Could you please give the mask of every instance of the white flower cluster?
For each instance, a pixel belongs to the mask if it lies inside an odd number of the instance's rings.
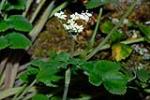
[[[56,13],[53,15],[59,18],[59,19],[66,20],[67,16],[68,15],[65,15],[63,11],[58,12],[60,13]]]
[[[89,11],[83,12],[80,14],[76,12],[75,13],[68,16],[63,13],[65,12],[60,11],[59,13],[55,13],[54,16],[58,17],[59,19],[67,21],[65,22],[67,23],[63,23],[64,28],[69,32],[78,33],[82,32],[84,29],[83,25],[79,25],[75,22],[78,20],[85,20],[83,21],[88,22],[90,18],[92,15],[93,14],[89,13],[87,12]]]

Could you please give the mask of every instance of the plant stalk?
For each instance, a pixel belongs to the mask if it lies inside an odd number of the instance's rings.
[[[63,95],[63,99],[61,100],[67,100],[67,96],[70,82],[71,76],[71,69],[69,67],[66,71],[65,76],[65,86]]]
[[[30,8],[32,3],[33,3],[33,0],[27,0],[26,7],[26,8],[22,15],[25,17],[26,17],[27,13],[28,12]]]
[[[29,91],[32,86],[33,88],[33,86],[36,82],[36,80],[34,80],[29,86],[25,88],[23,92],[20,94],[21,95],[16,98],[13,99],[16,100],[21,100],[19,99],[23,98],[24,94],[25,94]]]
[[[23,87],[15,87],[17,88],[12,88],[5,90],[1,92],[0,93],[0,100],[4,99],[17,93],[23,89]],[[32,87],[29,89],[29,93],[30,92],[36,91],[35,88],[36,87]]]
[[[45,24],[48,19],[51,12],[54,7],[54,2],[56,1],[52,1],[47,8],[40,19],[40,20],[37,25],[33,28],[29,34],[33,42],[34,42],[34,41],[43,28]],[[28,49],[28,48],[27,47],[27,49]]]
[[[33,22],[37,16],[44,4],[45,4],[46,0],[42,0],[39,4],[37,8],[33,14],[29,22],[32,23],[33,23]]]
[[[91,39],[90,42],[90,47],[93,47],[94,46],[96,34],[99,28],[99,26],[102,14],[103,9],[101,8],[100,8],[98,17],[96,25]]]

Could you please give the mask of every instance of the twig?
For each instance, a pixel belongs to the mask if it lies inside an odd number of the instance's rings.
[[[33,88],[33,86],[36,82],[36,80],[34,80],[29,86],[25,88],[21,94],[16,98],[13,99],[16,100],[20,100],[24,95],[25,94],[29,91],[32,86]]]
[[[36,91],[33,91],[33,92],[29,94],[24,98],[21,100],[31,100],[31,99],[35,94],[36,96]]]
[[[29,22],[32,23],[33,23],[33,22],[37,16],[44,4],[45,4],[46,0],[42,0],[39,4],[37,8],[33,14]]]
[[[12,73],[12,70],[11,70],[13,66],[11,62],[7,62],[6,68],[5,71],[5,78],[4,83],[5,87],[3,88],[7,89],[11,87],[10,85],[11,79],[11,77],[10,77]]]
[[[12,67],[12,73],[10,77],[11,77],[9,87],[12,88],[15,82],[15,81],[17,74],[19,66],[19,63],[17,61]]]
[[[17,93],[23,89],[23,87],[15,87],[17,88],[12,88],[5,90],[1,92],[0,93],[0,100],[1,100],[8,97],[13,95]],[[28,92],[31,92],[36,91],[35,87],[31,87]]]
[[[119,23],[113,28],[103,41],[95,48],[84,58],[87,60],[94,56],[101,48],[101,47],[107,43],[111,36],[118,27],[120,27],[120,26],[125,18],[129,15],[137,3],[137,0],[128,8],[128,10],[127,11],[121,19]]]
[[[28,12],[30,8],[32,3],[33,3],[33,0],[27,0],[26,7],[26,8],[22,15],[25,17],[26,17],[27,13]]]
[[[61,100],[67,100],[68,89],[69,87],[71,76],[71,69],[69,67],[66,71],[65,76],[65,86],[63,95],[63,99]]]
[[[34,41],[40,32],[43,28],[47,20],[48,19],[51,12],[54,6],[54,2],[56,1],[52,1],[49,5],[40,19],[40,20],[37,25],[33,28],[29,34],[32,40],[33,41]],[[27,49],[28,49],[28,48],[27,47]]]
[[[8,60],[8,58],[5,58],[5,59],[1,61],[0,66],[0,73],[1,75],[3,71]]]

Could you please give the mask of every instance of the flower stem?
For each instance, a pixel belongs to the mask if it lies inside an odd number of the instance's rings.
[[[92,48],[95,42],[95,39],[97,31],[98,31],[101,18],[102,14],[102,10],[104,9],[100,8],[98,17],[96,25],[91,39],[90,41],[90,45]]]

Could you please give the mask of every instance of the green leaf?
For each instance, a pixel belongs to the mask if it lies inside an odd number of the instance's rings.
[[[102,5],[101,0],[89,0],[91,1],[88,1],[87,5],[86,3],[85,5],[87,9],[90,9],[98,7],[101,5]]]
[[[56,86],[54,85],[53,84],[52,82],[56,82],[61,78],[55,74],[60,70],[56,69],[58,68],[51,65],[46,65],[45,63],[45,66],[41,66],[40,69],[40,70],[37,75],[37,80],[44,83],[48,86]]]
[[[102,80],[102,74],[100,74],[97,70],[96,72],[92,71],[91,72],[89,78],[89,82],[95,86],[100,86],[101,85],[103,81]]]
[[[120,61],[127,58],[132,52],[132,48],[127,45],[119,43],[120,44],[114,44],[112,47],[112,55],[113,59],[117,60],[115,61]]]
[[[103,74],[110,71],[117,71],[121,68],[120,64],[115,62],[104,60],[99,60],[101,61],[97,61],[95,64],[94,70],[97,71],[101,71],[101,74]]]
[[[109,61],[101,60],[103,61],[98,61],[94,63],[93,64],[93,69],[90,70],[89,78],[89,82],[94,85],[96,86],[100,86],[102,83],[106,89],[107,90],[111,93],[114,94],[121,95],[126,93],[127,85],[126,87],[128,80],[128,79],[125,75],[120,72],[119,71],[120,67],[121,67],[119,63],[117,63]]]
[[[53,59],[58,61],[65,62],[66,62],[71,58],[69,54],[65,52],[60,52],[62,53],[57,54]]]
[[[139,69],[141,70],[137,70],[137,75],[138,79],[142,82],[146,82],[144,83],[148,82],[149,78],[150,80],[150,72],[144,69]]]
[[[100,25],[100,28],[103,33],[107,33],[108,34],[112,29],[114,25],[113,25],[111,21],[106,21]]]
[[[10,46],[8,46],[12,49],[24,49],[31,45],[31,42],[28,38],[21,34],[19,33],[13,32],[11,33],[10,33],[4,36],[6,37],[6,38],[9,42]]]
[[[13,28],[18,31],[28,32],[32,29],[32,25],[30,24],[26,18],[20,15],[12,15],[14,16],[10,16],[6,21],[10,23]]]
[[[106,34],[109,34],[111,30],[112,30],[114,26],[112,22],[110,21],[105,21],[100,27],[101,31]],[[113,32],[113,36],[112,34],[110,38],[111,42],[116,42],[120,41],[123,37],[123,35],[124,35],[122,31],[116,30]]]
[[[112,3],[113,3],[117,0],[89,0],[88,3],[85,4],[86,8],[88,9],[92,9],[100,6],[105,4]]]
[[[7,30],[12,28],[11,24],[9,22],[2,20],[0,22],[0,32],[4,32],[7,31]]]
[[[36,67],[40,68],[40,66],[47,66],[48,63],[47,63],[40,59],[37,59],[33,60],[30,62],[32,66],[36,66]],[[48,66],[49,66],[49,65],[48,64]]]
[[[113,72],[114,70],[115,72],[118,71],[120,68],[120,64],[113,62],[109,61],[105,61],[103,59],[102,61],[98,61],[94,63],[92,64],[94,64],[93,69],[89,68],[92,70],[89,70],[90,74],[89,75],[89,82],[94,85],[97,86],[98,86],[102,83],[103,79],[102,81],[104,75],[106,74],[104,73],[107,73],[111,71]]]
[[[150,40],[150,26],[147,26],[142,24],[138,24],[139,29],[141,30],[143,35],[148,39],[149,42]]]
[[[9,46],[8,40],[3,36],[1,36],[0,39],[0,50],[1,50]]]
[[[59,70],[59,66],[60,66],[63,64],[59,62],[54,60],[53,58],[51,61],[46,62],[39,59],[31,61],[31,65],[34,66],[38,67],[39,69],[38,74],[37,72],[36,78],[38,81],[43,83],[48,86],[55,87],[57,86],[52,83],[56,82],[61,79],[61,77],[56,75]]]
[[[105,89],[106,87],[106,91],[107,90],[111,93],[113,94],[122,95],[126,93],[127,85],[126,87],[127,81],[127,79],[122,73],[118,72],[108,72],[110,73],[106,73],[103,78],[104,84],[103,82]]]
[[[16,1],[10,0],[6,0],[8,1],[4,4],[3,9],[3,10],[7,11],[16,10],[24,10],[26,5],[26,0],[14,0]]]
[[[33,76],[37,76],[36,75],[39,71],[39,69],[30,65],[26,68],[28,69],[20,75],[19,78],[21,80],[24,82],[28,83],[30,81],[29,77],[30,79],[32,75],[32,79],[33,78],[36,78],[34,77]]]
[[[33,99],[31,100],[49,100],[47,96],[42,94],[37,94],[31,98]]]
[[[4,20],[1,20],[0,23],[0,32],[4,32],[8,30],[9,29],[14,29],[18,31],[28,32],[32,29],[32,25],[29,23],[27,19],[20,15],[12,15],[14,16],[10,16],[8,19]]]
[[[112,33],[114,35],[111,35],[111,39],[110,37],[111,42],[114,42],[112,43],[117,42],[123,39],[124,35],[125,34],[121,31],[117,30]]]

